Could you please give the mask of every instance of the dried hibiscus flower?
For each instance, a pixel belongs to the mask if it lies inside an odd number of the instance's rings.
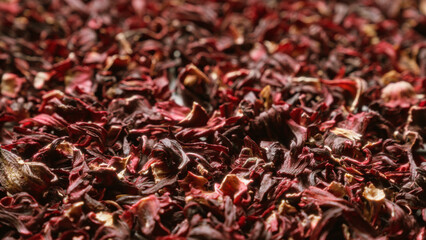
[[[325,1],[294,0],[290,1],[260,0],[204,1],[146,0],[70,0],[40,1],[11,0],[0,3],[0,238],[7,239],[266,239],[424,239],[426,235],[426,99],[426,17],[426,0]]]

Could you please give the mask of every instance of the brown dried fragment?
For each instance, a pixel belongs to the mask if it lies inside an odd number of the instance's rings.
[[[40,196],[49,187],[52,182],[56,181],[57,178],[55,174],[49,170],[49,169],[45,164],[38,162],[24,162],[20,157],[16,155],[11,152],[4,149],[0,149],[0,183],[8,192],[12,193],[27,192],[35,196]]]
[[[263,102],[265,109],[269,109],[272,105],[272,100],[271,87],[270,85],[266,85],[262,90],[259,95]]]
[[[283,215],[288,214],[292,214],[297,213],[298,210],[287,201],[289,200],[282,200],[281,203],[278,208],[278,212]]]
[[[334,181],[330,183],[330,184],[327,188],[328,191],[337,197],[343,198],[346,194],[346,191],[344,186],[341,183]]]
[[[367,206],[368,205],[369,206],[364,209],[364,216],[370,221],[374,224],[378,217],[381,208],[384,203],[386,197],[385,192],[381,189],[376,188],[371,182],[370,185],[365,187],[363,192],[363,196],[368,202]]]
[[[205,109],[200,105],[196,102],[194,102],[192,108],[191,112],[182,120],[179,123],[180,126],[189,127],[197,127],[204,126],[208,123],[209,117]]]
[[[363,196],[369,201],[380,202],[384,200],[385,198],[385,194],[383,190],[381,189],[376,188],[373,184],[370,184],[370,185],[364,188]]]
[[[384,74],[381,78],[381,80],[382,84],[387,85],[391,83],[393,83],[398,82],[401,77],[401,74],[398,72],[394,70],[392,70]]]
[[[210,83],[210,79],[198,68],[193,64],[189,64],[185,69],[184,79],[183,84],[188,87],[190,87],[194,85],[200,80],[201,82]]]
[[[22,86],[26,79],[18,77],[16,74],[9,73],[5,73],[2,77],[0,86],[1,90],[1,94],[8,97],[15,98],[18,96],[18,92],[20,91]]]

